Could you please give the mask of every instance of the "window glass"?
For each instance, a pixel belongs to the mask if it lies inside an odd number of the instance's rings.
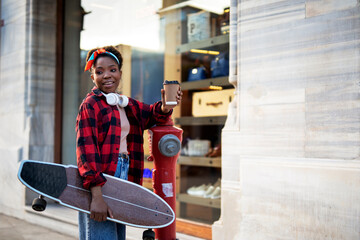
[[[228,58],[229,14],[228,10],[229,0],[209,0],[187,1],[163,0],[82,0],[82,6],[87,14],[84,16],[83,29],[81,33],[82,65],[86,65],[84,60],[87,51],[95,47],[110,45],[116,46],[122,54],[124,59],[122,82],[119,91],[131,97],[149,104],[160,100],[160,91],[164,80],[179,80],[183,91],[183,100],[181,106],[176,107],[173,114],[174,121],[184,130],[181,155],[178,161],[176,191],[178,204],[176,209],[178,218],[209,224],[219,219],[220,215],[221,189],[221,130],[225,123],[228,105],[232,98],[231,86],[228,82]],[[92,82],[87,72],[82,75],[80,95],[84,96],[92,88]],[[151,172],[154,164],[145,160],[144,181],[144,186],[151,189]],[[145,154],[149,154],[149,145],[145,144]]]

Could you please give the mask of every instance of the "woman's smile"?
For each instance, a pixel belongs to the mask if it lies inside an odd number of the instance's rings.
[[[105,81],[103,84],[103,85],[108,86],[112,86],[115,82],[116,81]]]

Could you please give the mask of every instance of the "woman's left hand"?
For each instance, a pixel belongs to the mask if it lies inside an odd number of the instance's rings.
[[[172,109],[176,107],[181,101],[183,93],[182,92],[180,86],[179,89],[177,92],[177,97],[176,95],[177,103],[176,105],[166,105],[164,98],[165,100],[165,90],[163,89],[161,89],[161,98],[162,104],[161,109],[163,113],[167,113]]]

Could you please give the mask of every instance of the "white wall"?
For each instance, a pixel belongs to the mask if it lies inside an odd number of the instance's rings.
[[[4,21],[4,26],[0,28],[1,34],[1,46],[0,54],[1,58],[0,65],[0,101],[2,104],[0,106],[0,163],[2,167],[0,169],[0,191],[7,194],[2,194],[0,198],[0,211],[5,213],[16,214],[20,207],[24,205],[24,191],[17,179],[17,164],[24,152],[24,147],[29,139],[26,119],[24,95],[26,87],[26,74],[25,70],[26,60],[26,31],[25,27],[26,17],[26,5],[24,1],[3,1],[1,3],[1,17]]]
[[[237,125],[225,127],[222,137],[223,148],[222,185],[222,217],[213,227],[213,239],[360,239],[360,123],[360,84],[360,9],[358,0],[337,1],[333,0],[290,0],[286,1],[274,0],[272,1],[238,1],[236,16],[237,34],[237,90],[239,101],[229,116],[228,122]]]
[[[0,92],[0,140],[0,161],[1,165],[0,172],[0,189],[2,193],[0,197],[0,212],[22,218],[25,204],[25,189],[20,183],[17,178],[18,162],[23,159],[34,159],[42,161],[53,161],[54,130],[55,72],[56,2],[50,0],[42,1],[40,5],[38,1],[2,0],[1,5],[1,16],[5,23],[1,30]]]

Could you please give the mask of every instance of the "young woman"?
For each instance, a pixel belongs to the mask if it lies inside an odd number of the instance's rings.
[[[103,199],[101,188],[106,182],[103,173],[131,181],[138,184],[142,183],[143,160],[144,156],[143,149],[143,131],[158,123],[166,122],[171,116],[174,105],[168,106],[164,104],[164,89],[161,90],[162,100],[151,105],[146,104],[131,98],[124,98],[129,102],[122,105],[118,104],[112,105],[111,96],[117,98],[116,91],[119,85],[122,74],[121,68],[123,60],[120,52],[110,45],[106,47],[93,49],[88,52],[85,71],[89,70],[95,86],[83,101],[80,107],[76,122],[77,144],[77,163],[80,174],[83,178],[83,186],[91,191],[92,197],[90,208],[91,215],[79,213],[79,231],[80,239],[125,239],[125,226],[114,222],[106,221],[107,216],[112,217],[112,212]],[[177,94],[177,103],[181,101],[181,90]]]

